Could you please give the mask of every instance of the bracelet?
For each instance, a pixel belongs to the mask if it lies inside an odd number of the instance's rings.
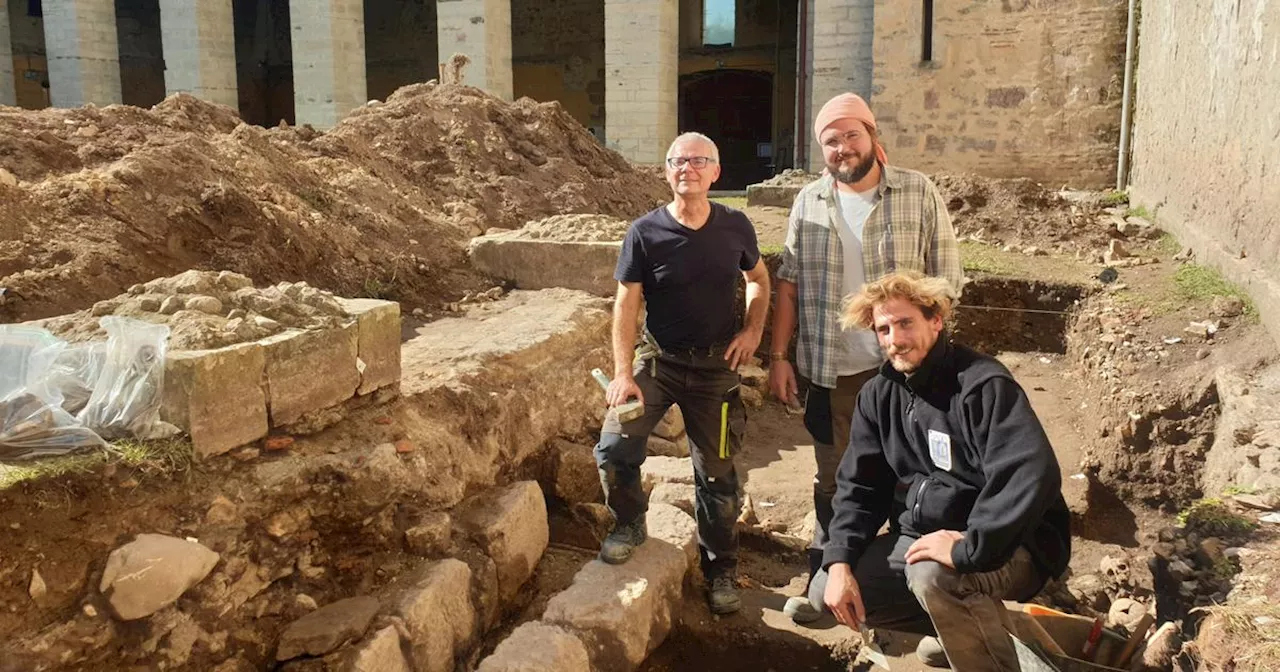
[[[771,362],[784,361],[788,361],[788,356],[786,352],[771,352],[769,356]]]

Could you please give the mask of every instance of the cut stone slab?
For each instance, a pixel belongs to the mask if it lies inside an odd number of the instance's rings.
[[[647,440],[646,449],[647,454],[651,456],[662,456],[680,458],[690,457],[690,452],[689,445],[687,437],[683,436],[677,437],[677,440],[673,441],[652,434]]]
[[[621,242],[570,242],[515,238],[505,234],[494,236],[484,236],[472,239],[469,248],[470,259],[476,268],[487,275],[514,283],[517,288],[529,290],[552,288],[563,288],[581,290],[600,296],[611,296],[615,293],[617,284],[613,277],[621,249]]]
[[[114,613],[121,620],[134,620],[144,618],[173,603],[185,592],[205,578],[217,563],[221,556],[198,543],[160,534],[139,534],[133,541],[112,551],[108,557],[99,588],[107,598]]]
[[[685,434],[685,423],[680,409],[677,405],[672,405],[665,414],[653,430],[653,434],[659,437],[672,441],[674,441]]]
[[[481,662],[477,672],[591,672],[590,660],[583,642],[565,629],[539,622],[528,622],[515,629],[496,649],[492,654]]]
[[[796,197],[803,188],[804,184],[773,185],[760,183],[748,185],[746,190],[748,206],[768,206],[790,208],[793,204]]]
[[[406,660],[401,647],[401,638],[394,625],[380,629],[354,652],[343,672],[410,672],[411,668]]]
[[[267,353],[265,363],[270,419],[273,426],[283,426],[298,420],[308,413],[340,404],[353,396],[360,384],[360,375],[356,363],[358,348],[358,323],[330,329],[307,331],[291,330],[259,341]]]
[[[515,597],[520,588],[531,575],[549,543],[549,529],[545,501],[540,487],[533,481],[523,481],[504,488],[483,493],[465,505],[459,517],[459,524],[496,564],[501,598],[504,603]]]
[[[672,505],[663,503],[655,503],[651,501],[647,515],[648,534],[651,538],[663,541],[682,549],[688,557],[691,565],[698,556],[697,527],[695,519],[689,514]]]
[[[694,485],[674,483],[657,483],[653,488],[649,497],[650,506],[660,503],[673,506],[690,515],[694,515],[694,500],[695,492]]]
[[[557,439],[554,445],[554,492],[557,497],[570,504],[603,501],[603,494],[598,470],[592,448]]]
[[[428,564],[405,577],[398,594],[391,601],[393,614],[403,619],[412,644],[413,659],[419,672],[453,672],[455,664],[455,656],[466,648],[475,636],[476,613],[470,597],[472,572],[465,562],[452,558]]]
[[[244,343],[214,350],[170,351],[166,357],[161,418],[183,430],[190,436],[195,454],[199,457],[217,455],[261,438],[268,432],[267,402],[262,385],[265,369],[265,350],[258,343]]]
[[[585,644],[591,660],[591,669],[624,672],[636,669],[651,652],[659,646],[671,630],[673,612],[681,598],[684,578],[689,566],[688,556],[683,550],[661,540],[651,538],[638,548],[627,564],[611,566],[594,559],[575,575],[572,585],[549,601],[543,615],[543,622],[560,626],[576,634]]]
[[[401,350],[401,317],[399,303],[366,298],[354,299],[340,298],[337,302],[350,314],[356,317],[358,322],[358,357],[363,366],[357,393],[361,395],[368,394],[382,387],[398,383],[400,378]]]
[[[695,481],[691,458],[680,458],[661,456],[653,456],[647,458],[642,466],[642,482],[648,489],[660,483],[672,483],[693,485]]]
[[[277,661],[283,661],[305,655],[322,656],[350,641],[357,640],[363,636],[379,607],[378,599],[367,596],[362,596],[339,600],[324,606],[300,618],[289,625],[281,636],[276,655]]]

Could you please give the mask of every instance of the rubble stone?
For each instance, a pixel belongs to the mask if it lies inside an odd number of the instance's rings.
[[[394,602],[393,613],[403,619],[412,644],[413,658],[420,672],[452,672],[454,668],[454,657],[469,645],[475,635],[476,614],[470,596],[472,572],[465,562],[451,558],[428,564],[406,577],[406,584],[402,592]]]
[[[268,431],[267,399],[262,388],[265,366],[265,351],[259,344],[249,343],[214,350],[192,351],[169,351],[166,356],[161,418],[180,428],[190,436],[196,456],[203,457],[217,455],[265,436]]]
[[[659,503],[672,505],[690,515],[694,515],[694,501],[695,491],[692,485],[673,483],[657,483],[650,494],[649,501],[651,507]]]
[[[139,534],[133,541],[112,551],[107,560],[99,589],[107,597],[114,614],[123,621],[144,618],[176,601],[182,594],[205,578],[217,563],[220,556],[199,543],[159,534]]]
[[[497,566],[501,595],[504,602],[512,599],[532,573],[550,541],[546,504],[541,490],[535,481],[524,481],[500,490],[484,493],[466,505],[459,517],[459,524],[493,560]]]
[[[478,672],[592,672],[587,651],[581,640],[563,628],[538,622],[529,622],[518,627],[500,644],[492,654],[480,663]]]
[[[682,413],[679,407],[673,404],[655,427],[652,435],[672,441],[684,435],[686,430]]]
[[[603,494],[599,474],[591,448],[574,444],[563,440],[556,440],[554,447],[554,492],[557,497],[570,504],[602,501]]]
[[[339,600],[324,606],[300,618],[289,625],[281,636],[276,655],[277,661],[289,660],[303,655],[320,656],[327,654],[347,642],[357,640],[363,636],[379,607],[378,600],[367,595]]]
[[[423,556],[431,556],[441,554],[448,549],[452,528],[452,521],[450,515],[446,512],[432,512],[423,516],[416,525],[405,531],[406,542],[411,552]]]
[[[648,537],[669,543],[681,549],[688,555],[691,567],[698,557],[697,524],[691,515],[670,504],[650,502],[647,514]]]
[[[388,626],[379,630],[363,644],[355,650],[344,672],[411,672],[411,669],[403,654],[400,634],[394,626]]]
[[[690,456],[689,445],[687,437],[683,436],[679,437],[676,441],[669,440],[652,434],[647,440],[646,449],[648,455],[655,456],[663,456],[679,458],[685,458]]]

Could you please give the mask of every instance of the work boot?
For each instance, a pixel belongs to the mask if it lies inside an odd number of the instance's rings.
[[[926,636],[920,640],[916,650],[916,654],[919,660],[926,666],[938,668],[949,668],[949,663],[940,639],[934,636]]]
[[[708,600],[710,609],[713,614],[722,615],[737,612],[742,605],[732,576],[727,574],[714,577],[710,582]]]
[[[783,613],[787,616],[794,622],[798,624],[805,624],[814,622],[822,617],[823,612],[815,607],[806,595],[789,597],[784,606]]]
[[[623,564],[631,557],[635,549],[646,541],[647,536],[645,516],[642,514],[633,521],[626,524],[618,523],[603,542],[599,554],[599,559],[608,564]]]

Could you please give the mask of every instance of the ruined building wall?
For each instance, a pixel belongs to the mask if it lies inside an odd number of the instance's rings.
[[[872,105],[883,131],[891,162],[926,171],[971,172],[998,177],[1025,176],[1054,186],[1103,187],[1113,184],[1117,160],[1127,6],[1126,0],[969,0],[962,2],[934,2],[933,59],[922,62],[923,3],[918,1],[875,0],[874,64]]]
[[[435,0],[398,0],[394,2],[365,0],[365,34],[367,93],[369,99],[384,100],[397,89],[407,84],[430,81],[439,77],[438,56],[437,14]]]
[[[599,0],[561,0],[551,3],[540,0],[511,0],[513,92],[516,98],[527,96],[540,101],[556,100],[579,122],[590,129],[598,138],[602,138],[605,121],[605,43],[604,3]]]
[[[1212,0],[1180,0],[1176,3],[1144,2],[1140,32],[1131,180],[1131,200],[1154,211],[1159,223],[1195,249],[1198,260],[1217,266],[1253,295],[1273,335],[1280,341],[1280,191],[1280,113],[1275,112],[1280,100],[1280,0],[1244,0],[1228,4]]]

